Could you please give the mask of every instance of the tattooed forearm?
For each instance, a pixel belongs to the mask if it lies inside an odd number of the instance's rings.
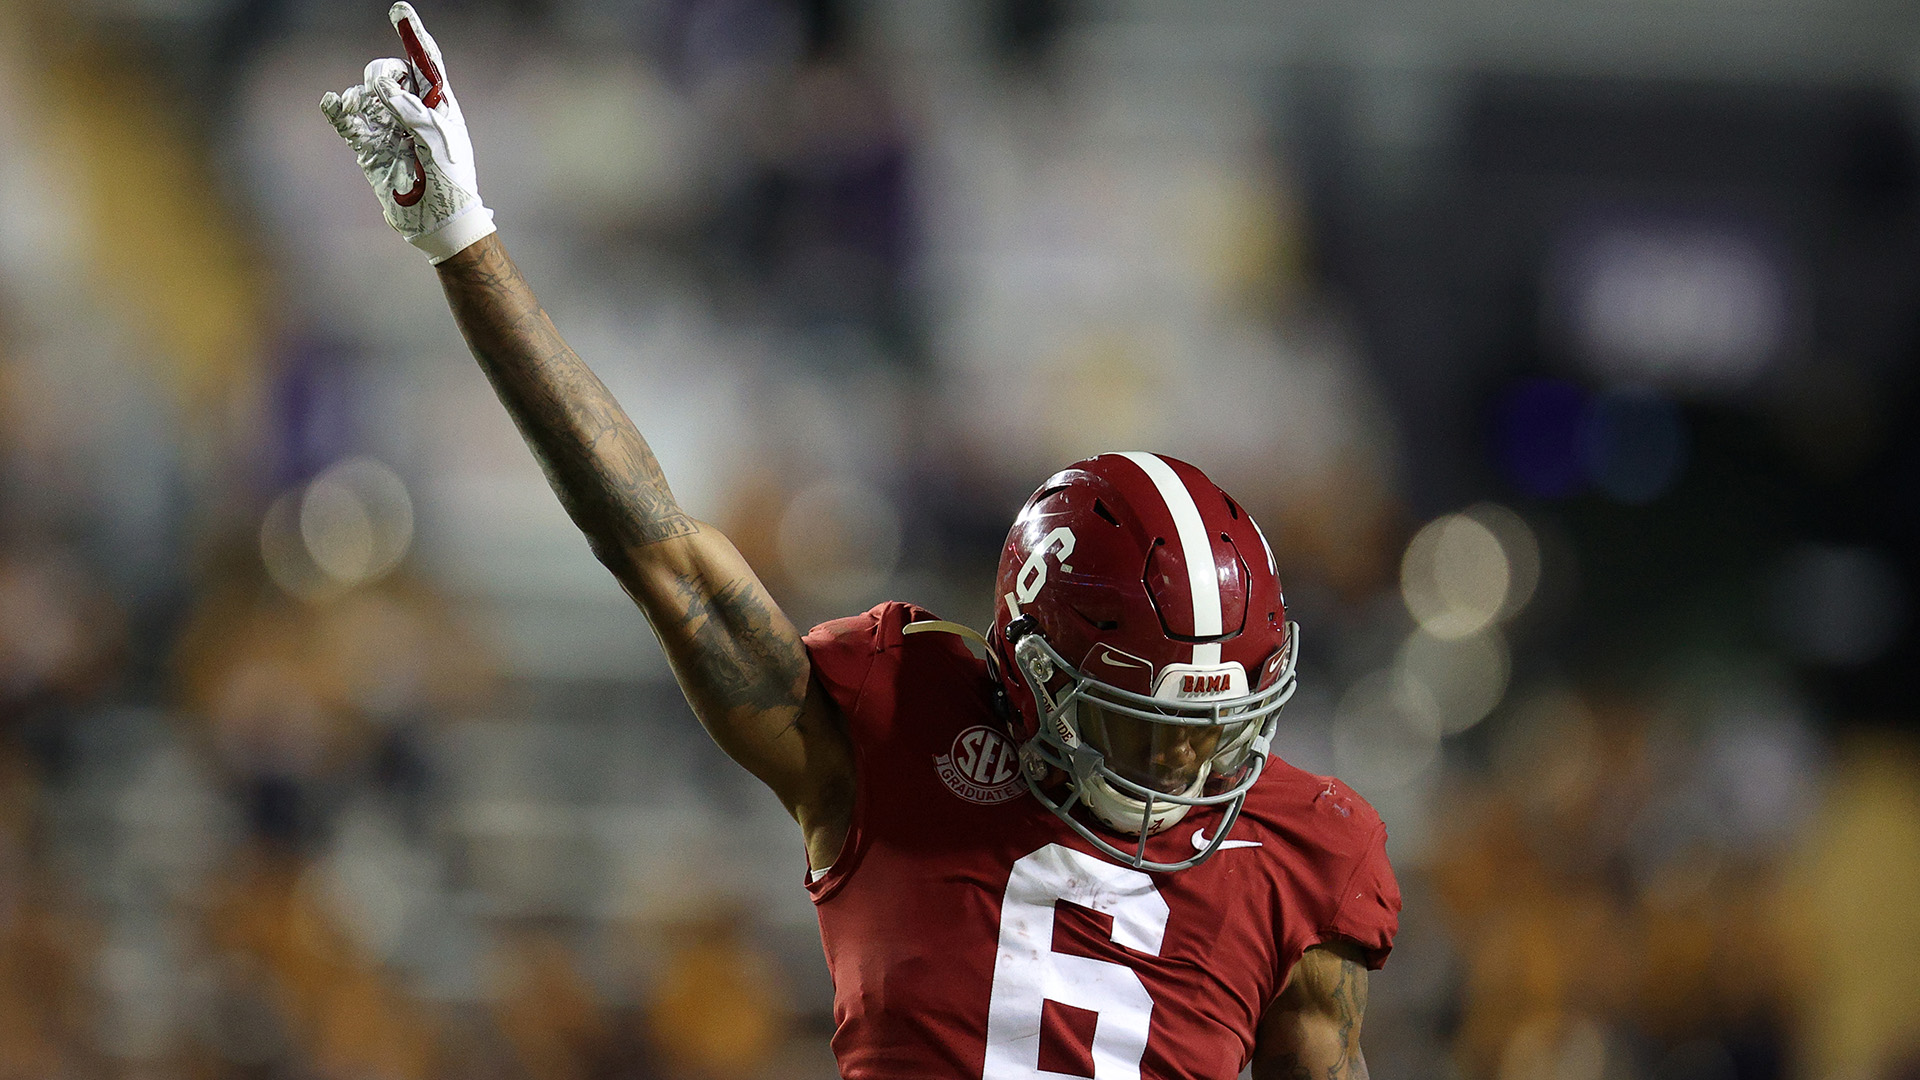
[[[546,473],[553,488],[601,561],[616,568],[630,549],[695,532],[696,525],[678,506],[649,446],[605,386],[562,339],[495,235],[490,236],[439,265],[440,277],[454,316],[471,350]]]
[[[762,714],[790,710],[797,717],[805,692],[810,667],[806,653],[796,634],[767,602],[764,592],[749,580],[737,580],[713,590],[699,580],[684,580],[677,587],[684,604],[690,686],[712,706],[729,713],[740,709]]]

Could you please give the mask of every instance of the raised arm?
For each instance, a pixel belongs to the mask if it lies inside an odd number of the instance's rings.
[[[678,505],[648,444],[604,385],[564,341],[498,240],[479,198],[463,116],[446,82],[439,50],[407,4],[398,3],[390,14],[410,57],[369,64],[364,85],[323,99],[323,110],[355,150],[391,224],[435,262],[454,317],[473,354],[593,550],[646,614],[697,717],[724,751],[770,786],[802,827],[814,867],[826,866],[836,857],[850,817],[853,777],[850,746],[830,703],[814,684],[801,637],[724,534],[688,516]]]
[[[1358,948],[1342,942],[1308,949],[1294,967],[1283,990],[1260,1023],[1252,1069],[1253,1080],[1367,1080],[1368,1072],[1359,1041],[1367,998],[1367,971]]]
[[[810,688],[810,667],[799,634],[731,543],[718,529],[692,519],[677,503],[649,445],[605,386],[562,339],[496,236],[488,236],[437,266],[453,314],[473,354],[543,467],[550,484],[602,563],[611,570],[649,619],[697,716],[723,750],[771,786],[806,831],[815,866],[825,866],[837,852],[851,804],[851,758],[826,698]]]

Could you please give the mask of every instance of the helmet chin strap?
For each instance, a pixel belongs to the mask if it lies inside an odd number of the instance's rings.
[[[993,686],[993,695],[996,706],[1004,717],[1012,709],[1000,677],[1000,668],[993,646],[986,636],[964,624],[945,620],[930,619],[911,622],[902,627],[902,635],[935,632],[952,634],[961,638],[971,646],[976,646],[982,654],[987,668],[988,677]]]
[[[987,654],[990,662],[992,650],[987,638],[979,632],[963,624],[945,620],[919,620],[902,626],[902,633],[908,635],[927,632],[941,632],[953,634],[978,647]]]
[[[1221,848],[1239,817],[1244,803],[1243,797],[1226,803],[1221,823],[1205,846],[1191,857],[1170,862],[1157,862],[1146,857],[1147,835],[1141,833],[1142,824],[1137,821],[1124,831],[1126,835],[1139,836],[1129,852],[1095,831],[1072,812],[1073,803],[1080,798],[1077,790],[1063,802],[1056,799],[1041,785],[1034,769],[1028,768],[1024,774],[1031,794],[1079,836],[1099,852],[1124,865],[1155,873],[1175,872],[1197,866],[1207,861]],[[1023,761],[1038,763],[1044,759],[1035,753],[1035,742],[1030,742],[1022,751]],[[1253,767],[1255,780],[1265,768],[1265,746],[1258,751]]]
[[[1125,835],[1137,836],[1142,834],[1144,824],[1145,835],[1155,835],[1176,824],[1183,819],[1191,808],[1191,804],[1168,800],[1149,812],[1151,804],[1118,791],[1100,773],[1096,772],[1082,779],[1079,789],[1082,802],[1096,818],[1109,827]],[[1195,781],[1179,794],[1191,798],[1200,794],[1209,775],[1209,765],[1203,763]]]

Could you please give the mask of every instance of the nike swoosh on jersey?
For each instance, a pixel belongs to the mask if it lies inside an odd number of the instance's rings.
[[[1116,659],[1112,653],[1103,652],[1099,655],[1103,663],[1113,666],[1128,668],[1144,668],[1151,666],[1145,663],[1137,663],[1126,660]]]
[[[1212,842],[1205,836],[1204,828],[1194,830],[1191,840],[1196,851],[1204,851]],[[1256,847],[1263,846],[1261,842],[1229,839],[1220,842],[1219,848]]]

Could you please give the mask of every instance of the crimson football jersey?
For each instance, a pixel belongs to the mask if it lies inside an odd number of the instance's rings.
[[[1017,752],[996,712],[986,666],[952,633],[902,631],[930,614],[910,605],[888,602],[862,615],[819,625],[805,637],[815,675],[845,716],[855,753],[858,787],[851,826],[841,853],[827,872],[809,883],[835,988],[834,1052],[845,1080],[920,1078],[1235,1078],[1251,1057],[1258,1022],[1304,949],[1338,937],[1358,944],[1376,969],[1390,950],[1401,899],[1384,850],[1385,829],[1373,808],[1344,785],[1273,760],[1250,794],[1229,842],[1207,862],[1182,872],[1154,874],[1121,866],[1099,855],[1028,793],[1019,772]],[[1148,856],[1158,862],[1191,855],[1220,823],[1219,809],[1198,810],[1148,842]]]

